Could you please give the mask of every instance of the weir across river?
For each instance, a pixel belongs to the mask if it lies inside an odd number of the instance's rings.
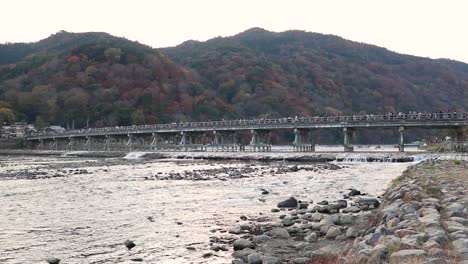
[[[399,146],[399,151],[404,151],[404,135],[406,130],[413,128],[436,129],[453,129],[456,135],[454,142],[458,142],[458,146],[462,148],[465,137],[463,128],[468,127],[468,113],[415,113],[411,114],[362,115],[340,116],[308,117],[295,117],[264,119],[247,119],[200,122],[183,122],[163,124],[116,127],[92,128],[76,130],[70,130],[59,133],[35,133],[25,137],[26,146],[36,149],[79,150],[154,150],[205,151],[208,147],[212,150],[223,151],[245,151],[247,145],[251,151],[271,151],[270,132],[277,130],[294,130],[294,140],[291,144],[294,150],[300,152],[307,152],[314,151],[316,142],[315,135],[318,130],[329,129],[341,129],[343,133],[343,142],[344,150],[348,152],[353,151],[356,143],[356,131],[362,129],[394,129],[399,131],[399,139],[395,141]],[[240,133],[250,132],[250,139],[248,143],[242,142]]]

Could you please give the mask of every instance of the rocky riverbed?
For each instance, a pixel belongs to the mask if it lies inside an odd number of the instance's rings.
[[[411,167],[398,178],[394,179],[390,187],[382,197],[371,198],[366,194],[354,189],[344,191],[342,199],[318,201],[299,201],[292,197],[279,203],[270,211],[280,214],[277,221],[265,223],[244,218],[242,223],[233,227],[228,231],[238,237],[225,240],[223,235],[211,237],[212,250],[222,250],[222,244],[227,243],[233,247],[233,264],[250,263],[367,263],[466,263],[468,259],[468,162],[459,160],[441,161],[430,160]]]
[[[310,209],[323,199],[332,202],[339,200],[353,188],[365,193],[367,197],[376,197],[384,192],[389,183],[407,167],[410,163],[356,163],[264,162],[192,160],[128,160],[120,158],[109,158],[71,157],[66,155],[62,157],[48,156],[16,156],[0,157],[0,263],[47,263],[46,260],[61,259],[61,263],[131,263],[141,261],[148,263],[231,263],[233,248],[226,243],[243,235],[229,233],[231,227],[246,223],[275,223],[275,219],[289,211],[275,212],[270,211],[280,202],[293,195],[302,204],[308,203]],[[135,244],[130,250],[128,240]]]

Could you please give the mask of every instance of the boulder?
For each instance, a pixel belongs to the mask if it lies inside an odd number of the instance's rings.
[[[351,207],[343,209],[342,212],[345,213],[357,213],[361,211],[361,209],[359,207],[355,206],[351,206]]]
[[[265,235],[267,235],[273,238],[285,239],[289,239],[290,238],[290,234],[288,232],[285,228],[280,228],[276,227],[278,228],[273,228],[273,229],[265,233]]]
[[[277,207],[280,208],[296,208],[298,205],[298,201],[293,197],[289,197],[289,198],[279,203],[278,203]]]
[[[337,203],[338,204],[340,208],[346,208],[347,206],[347,201],[345,200],[338,200]]]
[[[322,220],[325,217],[322,214],[318,213],[313,213],[310,218],[310,220],[314,222],[318,222]]]
[[[250,248],[244,248],[246,249],[239,250],[234,252],[232,255],[235,258],[240,259],[245,262],[248,262],[248,256],[251,254],[256,253],[256,251]]]
[[[60,263],[60,259],[53,257],[51,257],[46,260],[49,264],[58,264]]]
[[[332,220],[334,224],[339,225],[347,225],[352,224],[354,223],[354,219],[352,215],[342,214],[336,214],[331,216],[331,220]]]
[[[312,233],[308,235],[305,237],[304,238],[305,241],[311,243],[316,242],[318,240],[318,236],[317,233],[313,232]]]
[[[294,225],[294,222],[291,217],[284,217],[286,218],[282,219],[281,224],[286,227]]]
[[[263,263],[262,259],[262,255],[258,253],[253,253],[249,255],[248,256],[248,263],[251,264],[261,264]]]
[[[129,240],[125,240],[123,244],[128,248],[126,249],[130,249],[129,250],[135,247],[136,245],[133,241]]]
[[[346,238],[356,238],[359,234],[359,230],[358,230],[354,228],[348,228],[347,232],[346,233]]]
[[[253,236],[252,238],[252,242],[257,243],[259,243],[267,241],[271,239],[271,237],[266,235],[260,235],[256,236]]]
[[[335,227],[334,228],[333,226],[329,228],[327,232],[325,237],[328,239],[334,239],[338,236],[342,235],[341,230],[339,228]]]
[[[360,206],[374,206],[372,207],[377,208],[380,204],[380,202],[375,198],[361,198],[356,200],[356,204],[358,204]]]
[[[350,196],[354,196],[361,195],[361,192],[358,190],[354,189],[350,189],[350,192],[347,194]]]
[[[263,263],[261,264],[280,264],[282,263],[280,258],[271,256],[263,256],[262,259]]]
[[[241,250],[247,248],[251,248],[251,249],[255,248],[254,244],[250,241],[246,239],[241,238],[236,240],[235,240],[233,244],[234,248],[234,250]]]

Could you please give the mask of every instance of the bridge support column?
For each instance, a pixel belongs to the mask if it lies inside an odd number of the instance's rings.
[[[69,137],[68,147],[70,151],[73,151],[74,149],[74,139],[73,137]]]
[[[127,139],[128,137],[126,144],[127,149],[131,151],[133,148],[133,135],[131,134],[127,134]]]
[[[86,140],[85,142],[84,149],[89,151],[91,150],[91,146],[92,138],[90,136],[86,136]]]
[[[463,128],[464,127],[459,127],[455,129],[455,136],[453,150],[458,152],[459,151],[463,151],[463,146],[465,138],[465,134]]]
[[[294,151],[299,152],[310,152],[315,151],[315,142],[313,134],[312,136],[312,131],[309,129],[299,129],[295,128],[294,130],[295,138],[293,143],[293,147]]]
[[[400,152],[404,152],[404,133],[405,129],[402,125],[400,128],[399,126],[399,132],[400,136],[399,141],[399,150]]]
[[[353,128],[345,127],[343,128],[344,140],[344,144],[343,142],[345,152],[352,152],[354,151],[354,147],[351,145],[356,143],[356,134],[354,129]]]
[[[270,131],[268,130],[251,130],[252,136],[252,138],[250,144],[252,147],[252,151],[267,152],[271,151],[270,136]]]
[[[237,133],[234,131],[213,131],[214,136],[213,145],[215,151],[234,151],[241,150],[241,148],[238,143]]]
[[[150,150],[157,150],[158,141],[158,137],[157,133],[152,133],[150,144]]]
[[[105,137],[104,146],[104,150],[106,151],[110,151],[111,143],[112,138],[110,136],[106,135]]]
[[[58,148],[57,139],[55,138],[53,138],[52,147],[52,149],[57,150]]]
[[[204,144],[205,138],[205,133],[203,132],[189,132],[183,131],[180,133],[181,137],[181,141],[180,139],[178,148],[187,151],[191,150],[198,151],[196,150],[204,151],[206,150],[205,143]]]

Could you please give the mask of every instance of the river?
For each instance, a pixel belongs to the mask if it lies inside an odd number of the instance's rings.
[[[227,228],[239,221],[239,216],[276,218],[270,211],[280,201],[292,195],[301,200],[313,201],[341,199],[343,191],[349,188],[356,188],[373,196],[382,194],[390,182],[404,171],[411,163],[339,163],[340,170],[321,169],[317,164],[303,164],[226,162],[199,161],[151,160],[98,159],[63,157],[0,157],[0,263],[45,263],[46,258],[53,256],[61,259],[63,263],[134,263],[131,258],[140,257],[147,263],[230,263],[230,252],[215,252],[210,258],[202,258],[203,254],[209,252],[209,239],[213,228]],[[233,179],[219,175],[204,181],[179,180],[155,180],[158,175],[166,175],[198,170],[215,170],[222,168],[227,171],[239,168],[251,168],[244,178]],[[279,174],[274,173],[277,168],[294,165],[312,170],[302,169]],[[128,251],[123,244],[127,238],[136,242],[136,247]],[[262,195],[261,188],[268,190],[270,194]],[[190,245],[196,250],[187,250]]]

